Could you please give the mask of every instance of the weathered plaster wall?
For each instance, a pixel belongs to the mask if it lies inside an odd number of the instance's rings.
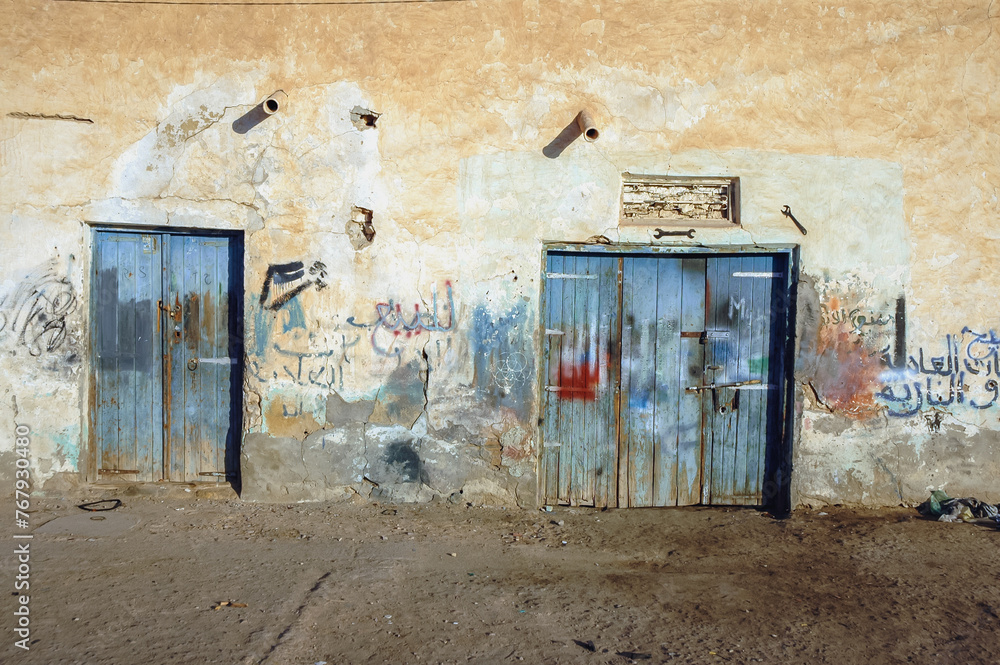
[[[793,488],[795,501],[879,504],[919,501],[932,486],[1000,501],[995,295],[988,275],[998,256],[998,38],[988,2],[816,3],[678,2],[656,14],[640,4],[518,1],[261,7],[7,1],[0,101],[0,342],[5,370],[0,380],[0,423],[28,422],[40,480],[86,468],[90,224],[242,229],[246,239],[245,496],[265,500],[333,499],[357,491],[407,501],[461,491],[473,501],[533,502],[538,409],[536,375],[541,244],[604,235],[615,242],[652,242],[647,229],[618,227],[621,172],[740,176],[743,229],[701,231],[700,243],[801,243]],[[560,142],[558,136],[586,106],[602,128],[597,143]],[[301,261],[306,275],[295,284],[264,288],[270,268]],[[279,88],[288,94],[286,110],[255,125],[254,105]],[[369,244],[356,221],[360,208],[371,210],[376,234]],[[0,441],[0,475],[9,471],[13,433]],[[779,211],[787,204],[809,232],[803,237]],[[380,113],[372,129],[357,120],[358,108]]]

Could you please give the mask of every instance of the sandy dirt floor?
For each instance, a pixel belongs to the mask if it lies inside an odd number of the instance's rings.
[[[264,505],[172,493],[168,496],[120,496],[124,504],[113,512],[85,513],[74,505],[83,499],[33,498],[31,540],[7,538],[2,568],[8,593],[0,662],[53,664],[262,663],[274,664],[415,663],[1000,663],[1000,532],[988,527],[927,521],[910,509],[798,511],[785,521],[751,509],[700,508],[632,511],[557,508],[552,512],[448,504],[385,505],[364,501],[330,504]],[[15,648],[15,544],[30,542],[30,651]],[[112,493],[91,491],[85,498],[98,499]]]

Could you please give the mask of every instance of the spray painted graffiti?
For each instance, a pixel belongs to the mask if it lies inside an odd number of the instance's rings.
[[[306,270],[301,260],[283,264],[272,264],[267,269],[261,291],[260,304],[267,309],[274,310],[280,309],[288,302],[309,287],[315,285],[318,291],[326,287],[325,280],[327,276],[326,266],[320,261],[313,262],[308,269],[309,279],[306,278]]]
[[[57,351],[65,342],[67,335],[67,318],[77,307],[77,299],[69,279],[58,275],[54,263],[29,275],[14,292],[0,298],[0,337],[10,335],[26,348],[31,356],[40,356],[44,353]]]
[[[520,302],[503,309],[493,304],[478,305],[473,311],[469,339],[474,369],[474,384],[477,398],[490,408],[509,409],[520,419],[527,419],[532,396],[531,385],[534,369],[534,355],[527,350],[531,348],[531,326],[525,306]]]
[[[260,381],[275,380],[289,381],[304,387],[314,386],[329,391],[335,387],[344,390],[344,365],[350,365],[349,351],[360,341],[360,336],[356,335],[350,341],[346,335],[340,334],[340,344],[328,349],[320,351],[304,352],[285,349],[274,343],[273,349],[281,359],[280,370],[271,370],[271,377],[265,376],[259,359],[251,357],[248,361],[248,372]]]
[[[506,394],[511,393],[515,387],[521,385],[528,376],[529,367],[527,357],[522,352],[510,352],[503,357],[493,371],[492,375],[494,383]]]
[[[895,302],[895,317],[890,313],[894,306],[860,284],[846,290],[839,288],[827,288],[820,305],[817,341],[813,363],[814,370],[810,385],[820,403],[825,407],[841,415],[860,420],[875,417],[883,407],[875,397],[882,384],[881,377],[885,369],[882,359],[885,350],[891,349],[893,358],[905,358],[905,301],[901,295]]]
[[[821,322],[825,325],[838,325],[844,323],[848,324],[851,332],[862,336],[871,328],[888,326],[894,322],[893,317],[870,311],[864,311],[859,308],[854,308],[849,311],[843,307],[832,311],[827,304],[821,304]]]
[[[1000,353],[1000,337],[992,330],[986,333],[975,332],[966,326],[960,335],[946,335],[942,355],[929,356],[922,347],[902,365],[896,364],[889,356],[888,349],[883,353],[882,360],[888,369],[884,375],[884,386],[876,396],[880,403],[886,406],[888,415],[895,417],[907,417],[917,414],[925,407],[934,408],[967,405],[975,409],[986,409],[995,405],[1000,397]]]
[[[560,399],[573,400],[593,401],[597,400],[602,380],[602,375],[606,375],[607,367],[607,354],[600,360],[591,357],[586,352],[580,355],[574,355],[572,350],[564,350],[560,358],[558,391],[557,395]]]
[[[447,324],[443,324],[439,312],[438,296],[436,286],[432,290],[432,304],[430,312],[420,310],[420,304],[413,304],[414,313],[412,319],[408,320],[408,314],[404,314],[401,305],[392,301],[376,303],[375,307],[376,321],[370,324],[357,323],[353,316],[346,320],[352,326],[371,329],[370,339],[373,350],[379,355],[393,357],[401,355],[403,347],[398,344],[401,338],[409,338],[419,335],[423,332],[448,332],[453,330],[456,320],[454,300],[451,282],[446,280],[447,306]]]

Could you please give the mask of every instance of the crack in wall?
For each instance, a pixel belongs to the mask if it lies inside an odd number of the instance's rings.
[[[802,386],[808,389],[812,402],[822,410],[828,413],[832,413],[834,412],[833,408],[822,399],[819,394],[812,381],[810,380],[803,383]]]
[[[53,120],[68,121],[87,124],[94,124],[93,120],[89,118],[70,114],[50,114],[21,112],[8,112],[8,117],[19,119],[42,120]]]

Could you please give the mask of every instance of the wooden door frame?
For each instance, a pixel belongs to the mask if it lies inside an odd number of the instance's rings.
[[[242,268],[236,276],[238,281],[229,285],[233,298],[230,308],[230,316],[235,317],[236,333],[239,337],[240,356],[233,368],[235,379],[231,381],[231,409],[237,414],[242,414],[243,406],[242,380],[245,363],[245,346],[243,342],[245,333],[245,234],[244,230],[200,227],[168,227],[119,223],[95,222],[86,222],[87,234],[84,281],[84,290],[88,293],[87,352],[88,364],[83,383],[86,387],[87,398],[83,406],[86,435],[86,457],[81,456],[81,475],[87,483],[114,482],[112,478],[101,478],[98,470],[97,403],[97,318],[95,314],[97,281],[94,276],[97,234],[101,232],[141,235],[146,234],[168,234],[184,236],[228,237],[236,241],[237,261]],[[242,448],[242,415],[239,419],[239,431],[234,433],[235,445]],[[225,478],[239,492],[242,479],[238,468],[236,479]]]
[[[710,246],[696,245],[656,245],[629,243],[606,244],[548,242],[543,244],[540,259],[539,310],[539,329],[536,334],[535,345],[536,356],[539,360],[536,369],[537,394],[535,436],[539,443],[536,464],[536,491],[540,503],[545,500],[545,447],[543,423],[547,394],[545,390],[545,314],[548,310],[547,298],[550,291],[546,275],[549,252],[567,252],[621,257],[643,255],[665,258],[698,255],[708,256],[762,254],[785,257],[789,272],[781,284],[787,301],[784,338],[777,343],[785,352],[779,393],[782,399],[781,435],[774,450],[768,450],[765,455],[768,470],[762,489],[764,507],[779,515],[787,514],[791,508],[791,477],[794,430],[794,361],[797,290],[799,271],[799,245],[769,244]],[[620,408],[620,393],[616,399],[616,413]]]

